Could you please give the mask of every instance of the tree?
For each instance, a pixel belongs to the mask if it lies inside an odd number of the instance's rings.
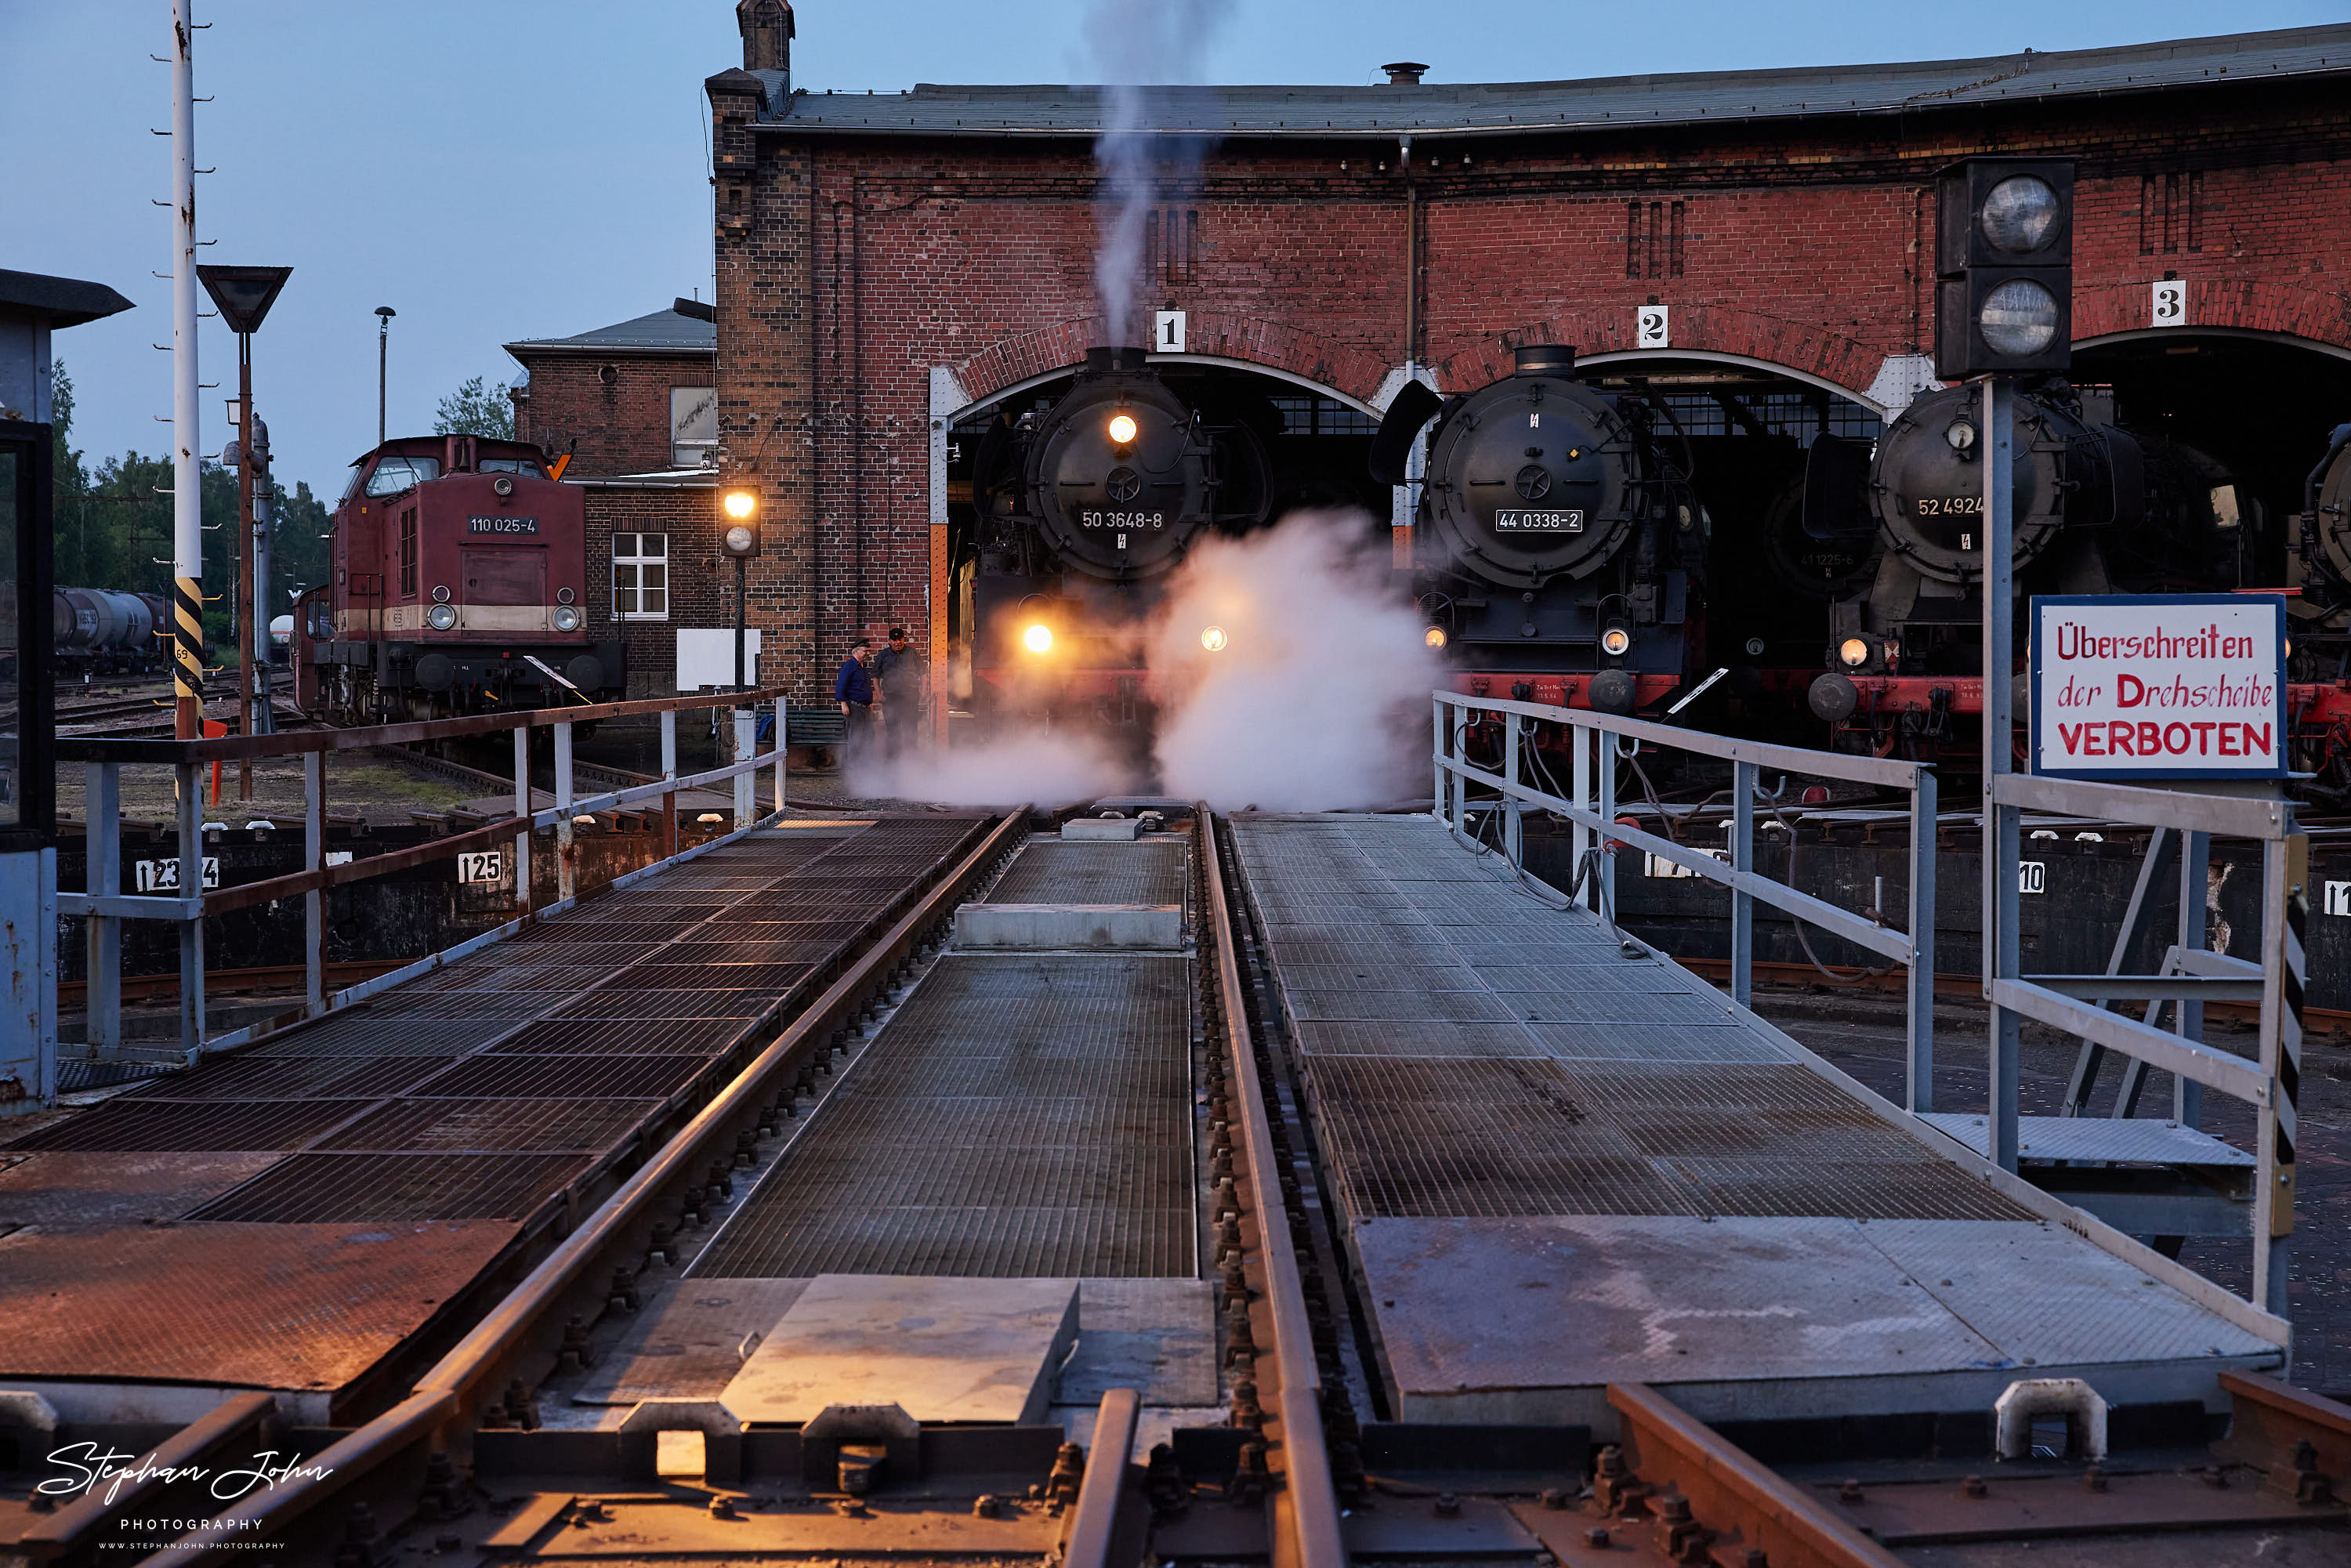
[[[476,375],[461,384],[455,392],[441,400],[436,412],[434,433],[442,434],[461,434],[507,440],[514,439],[513,409],[502,388],[495,392],[487,390],[485,377]]]

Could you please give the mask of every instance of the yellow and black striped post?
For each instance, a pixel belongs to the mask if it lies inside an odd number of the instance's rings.
[[[201,737],[201,708],[204,680],[201,580],[195,577],[181,576],[174,579],[172,640],[172,654],[176,716],[175,734],[178,738],[192,739]]]

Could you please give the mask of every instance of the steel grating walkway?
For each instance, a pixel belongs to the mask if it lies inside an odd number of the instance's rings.
[[[449,1224],[464,1225],[464,1254],[484,1264],[528,1222],[632,1148],[672,1110],[707,1083],[757,1022],[825,976],[985,831],[980,816],[928,816],[768,829],[549,920],[351,1009],[222,1060],[154,1080],[0,1147],[0,1375],[73,1375],[120,1367],[145,1331],[97,1313],[48,1314],[20,1296],[68,1275],[98,1238],[162,1223],[191,1238],[287,1233],[288,1256],[328,1256],[348,1242],[395,1272]],[[289,1372],[318,1361],[307,1340],[334,1327],[290,1279],[283,1296],[252,1309],[283,1329]],[[155,1300],[209,1301],[230,1273],[205,1267],[198,1240],[173,1274],[143,1286]],[[195,1340],[162,1357],[195,1382],[223,1379]],[[120,1196],[91,1161],[143,1173]],[[412,1302],[417,1323],[431,1315],[438,1290]]]
[[[848,1071],[768,1176],[691,1268],[696,1278],[798,1278],[839,1273],[1021,1278],[1195,1276],[1196,1266],[1189,963],[1183,958],[967,955],[942,957]]]
[[[2279,1349],[2214,1292],[2166,1282],[2046,1218],[1959,1153],[1670,961],[1625,955],[1619,934],[1585,910],[1560,910],[1427,817],[1238,817],[1236,852],[1261,925],[1315,1134],[1364,1278],[1400,1419],[1610,1420],[1598,1390],[1613,1380],[1676,1385],[1677,1400],[1707,1420],[1876,1407],[1855,1380],[1908,1378],[1896,1398],[1922,1409],[1984,1408],[2022,1366],[2088,1376],[2113,1400],[2210,1395],[2217,1365],[2274,1366]]]
[[[1189,849],[1187,837],[1172,834],[1124,841],[1096,842],[1035,839],[1023,846],[986,898],[993,904],[1069,904],[1180,905],[1186,904]]]

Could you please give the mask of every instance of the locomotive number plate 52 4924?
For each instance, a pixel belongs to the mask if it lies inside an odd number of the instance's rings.
[[[1585,513],[1580,509],[1503,509],[1496,511],[1493,526],[1497,531],[1509,532],[1551,531],[1578,533],[1585,528]]]

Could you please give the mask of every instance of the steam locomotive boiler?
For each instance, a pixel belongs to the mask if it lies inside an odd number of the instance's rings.
[[[1574,380],[1574,350],[1546,346],[1518,349],[1513,376],[1448,402],[1412,382],[1393,402],[1373,447],[1373,477],[1387,483],[1405,483],[1406,455],[1431,420],[1426,481],[1413,532],[1415,580],[1431,645],[1451,649],[1462,690],[1630,713],[1676,689],[1695,659],[1693,589],[1703,579],[1705,514],[1690,486],[1687,445],[1675,449],[1663,407],[1638,393],[1604,394]]]
[[[617,698],[626,683],[621,643],[593,643],[586,617],[586,529],[582,492],[549,477],[535,445],[462,434],[392,440],[360,458],[334,517],[331,580],[304,596],[295,613],[297,700],[305,709],[351,724]]]
[[[1973,726],[1950,724],[1953,715],[1980,713],[1984,459],[1979,394],[1966,387],[1924,392],[1886,427],[1862,472],[1814,461],[1808,469],[1805,527],[1828,541],[1877,539],[1876,570],[1863,587],[1829,605],[1826,672],[1813,680],[1807,696],[1813,713],[1884,750],[1898,740],[1975,744]],[[2017,393],[2013,441],[2012,532],[2015,594],[2220,591],[2242,586],[2261,508],[2223,466],[2200,452],[2095,420],[2067,384],[2053,381]]]
[[[1001,412],[982,439],[973,465],[973,499],[978,514],[977,569],[972,582],[974,696],[985,706],[1057,719],[1090,716],[1118,728],[1149,726],[1151,702],[1143,670],[1140,632],[1160,597],[1161,580],[1197,541],[1217,530],[1238,532],[1265,522],[1273,504],[1270,465],[1253,408],[1220,402],[1205,385],[1180,392],[1135,350],[1094,349],[1071,388],[1048,409]]]
[[[2288,586],[2298,591],[2297,601],[2290,604],[2295,632],[2294,680],[2339,683],[2351,678],[2351,423],[2335,429],[2325,454],[2305,482],[2304,508],[2294,521],[2287,556]]]

